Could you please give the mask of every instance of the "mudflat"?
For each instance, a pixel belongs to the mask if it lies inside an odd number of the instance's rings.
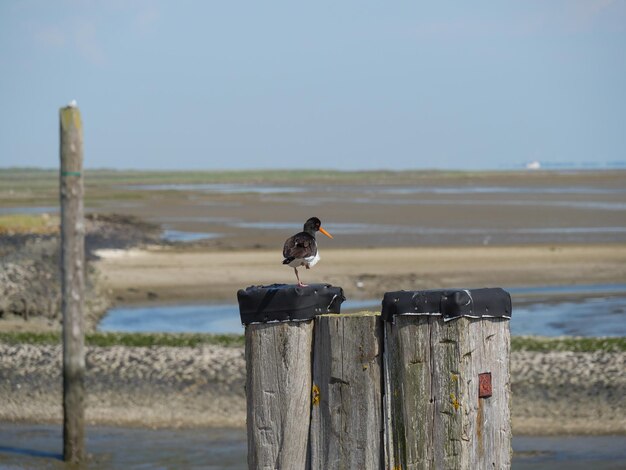
[[[200,174],[184,180],[175,175],[146,178],[122,187],[113,184],[97,186],[93,210],[138,216],[181,237],[198,237],[193,243],[176,243],[126,252],[103,251],[98,265],[119,302],[142,301],[149,289],[162,300],[233,300],[237,289],[251,285],[295,282],[293,271],[281,265],[283,240],[299,230],[308,217],[317,215],[334,239],[318,236],[322,261],[311,271],[302,270],[304,282],[326,282],[343,287],[351,298],[373,298],[388,290],[457,287],[587,284],[626,281],[626,171],[570,172],[493,172],[487,173],[387,172],[346,173],[336,172],[263,172],[249,175],[225,174],[219,179]]]
[[[480,246],[501,246],[567,244],[626,244],[626,171],[611,172],[537,173],[412,173],[330,174],[323,177],[281,173],[227,183],[149,184],[127,185],[121,195],[113,184],[108,192],[98,186],[91,210],[134,215],[168,229],[207,238],[193,245],[206,249],[222,250],[263,249],[276,251],[280,257],[283,240],[300,229],[310,216],[320,217],[323,226],[336,237],[331,241],[320,235],[322,251],[334,248]]]

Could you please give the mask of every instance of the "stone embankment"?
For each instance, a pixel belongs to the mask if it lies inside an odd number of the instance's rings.
[[[59,328],[61,318],[60,242],[57,229],[50,234],[18,234],[4,233],[0,234],[0,320],[10,320],[15,319],[28,320],[39,326],[44,325],[51,328]],[[85,310],[86,326],[88,330],[93,330],[110,304],[109,296],[101,286],[100,277],[92,262],[97,258],[94,251],[104,248],[126,248],[139,245],[158,242],[160,234],[159,228],[130,217],[113,215],[105,216],[93,214],[86,217],[85,247],[87,264],[85,272]]]
[[[137,425],[168,427],[218,426],[241,426],[245,421],[245,363],[242,349],[216,346],[193,347],[88,347],[86,357],[87,421],[94,424]],[[3,404],[0,408],[0,420],[43,422],[62,420],[62,377],[61,372],[62,346],[10,345],[0,344],[0,394],[3,398]]]
[[[114,347],[87,347],[87,418],[90,423],[158,427],[230,426],[240,427],[245,425],[245,363],[243,347],[200,346],[196,347]],[[626,352],[512,352],[511,363],[513,428],[516,434],[626,434],[626,375]],[[60,421],[62,416],[61,403],[62,384],[61,371],[61,346],[11,345],[0,343],[0,395],[3,401],[0,411],[0,420],[41,422]]]

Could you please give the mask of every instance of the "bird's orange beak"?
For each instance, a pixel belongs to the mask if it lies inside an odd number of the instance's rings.
[[[332,239],[334,237],[329,233],[325,230],[325,229],[320,226],[319,229],[319,231],[328,237]]]

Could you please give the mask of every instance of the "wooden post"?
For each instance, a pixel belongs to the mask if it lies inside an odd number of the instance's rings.
[[[384,356],[385,378],[385,425],[386,451],[389,469],[427,469],[432,461],[432,440],[431,431],[433,411],[433,403],[430,399],[431,389],[431,361],[429,317],[396,317],[394,324],[385,324],[385,352]],[[404,390],[406,386],[411,387],[405,394]]]
[[[456,318],[452,319],[438,309],[452,296],[444,290],[441,302],[432,302],[437,307],[429,312],[406,311],[418,309],[401,309],[386,317],[385,330],[386,434],[388,450],[388,468],[419,469],[453,468],[458,469],[495,468],[510,468],[511,461],[510,392],[509,360],[510,354],[510,337],[508,319],[510,315],[510,297],[498,288],[496,304],[509,305],[503,309],[483,308],[474,304],[470,291],[460,291],[453,294],[463,308],[470,306]],[[388,293],[383,302],[383,316],[385,316],[385,301],[394,302],[393,293]],[[476,298],[483,294],[476,292]]]
[[[60,109],[60,191],[61,213],[61,269],[62,291],[63,347],[63,402],[64,420],[63,435],[64,443],[63,452],[64,460],[77,463],[84,462],[84,383],[85,365],[83,308],[84,304],[84,247],[83,190],[83,132],[80,111],[74,104]]]
[[[508,320],[511,314],[510,296],[501,289],[490,289],[386,293],[383,303],[382,320],[376,314],[326,315],[341,292],[328,292],[320,296],[321,286],[302,288],[271,286],[238,291],[241,318],[246,325],[246,340],[248,427],[248,462],[250,468],[288,468],[439,469],[509,468],[511,463],[510,391],[509,370],[510,342]]]
[[[359,313],[361,314],[322,315],[315,318],[312,413],[311,411],[311,469],[382,469],[384,464],[382,408],[382,335],[381,320],[378,314]]]
[[[310,415],[311,379],[311,357],[313,330],[313,320],[309,321],[246,325],[245,352],[247,377],[246,384],[247,412],[248,466],[252,469],[306,468]]]
[[[286,285],[252,287],[237,292],[242,323],[246,324],[245,339],[248,455],[248,465],[250,469],[306,469],[309,465],[309,429],[311,408],[313,339],[313,318],[322,313],[338,312],[344,298],[341,288],[318,284],[305,287]]]

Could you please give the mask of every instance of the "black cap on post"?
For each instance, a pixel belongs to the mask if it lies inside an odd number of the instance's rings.
[[[510,319],[512,312],[512,306],[510,294],[501,288],[483,288],[479,289],[455,289],[389,292],[385,294],[382,304],[382,318],[386,321],[392,322],[395,315],[429,315],[442,316],[445,321],[460,317],[483,318],[495,317]]]
[[[329,313],[340,313],[341,304],[345,299],[342,288],[332,286],[328,284],[312,284],[303,288],[293,284],[275,284],[267,286],[253,286],[239,290],[237,294],[241,320],[244,325],[255,323],[263,323],[281,321],[300,321],[313,319],[317,315]]]

